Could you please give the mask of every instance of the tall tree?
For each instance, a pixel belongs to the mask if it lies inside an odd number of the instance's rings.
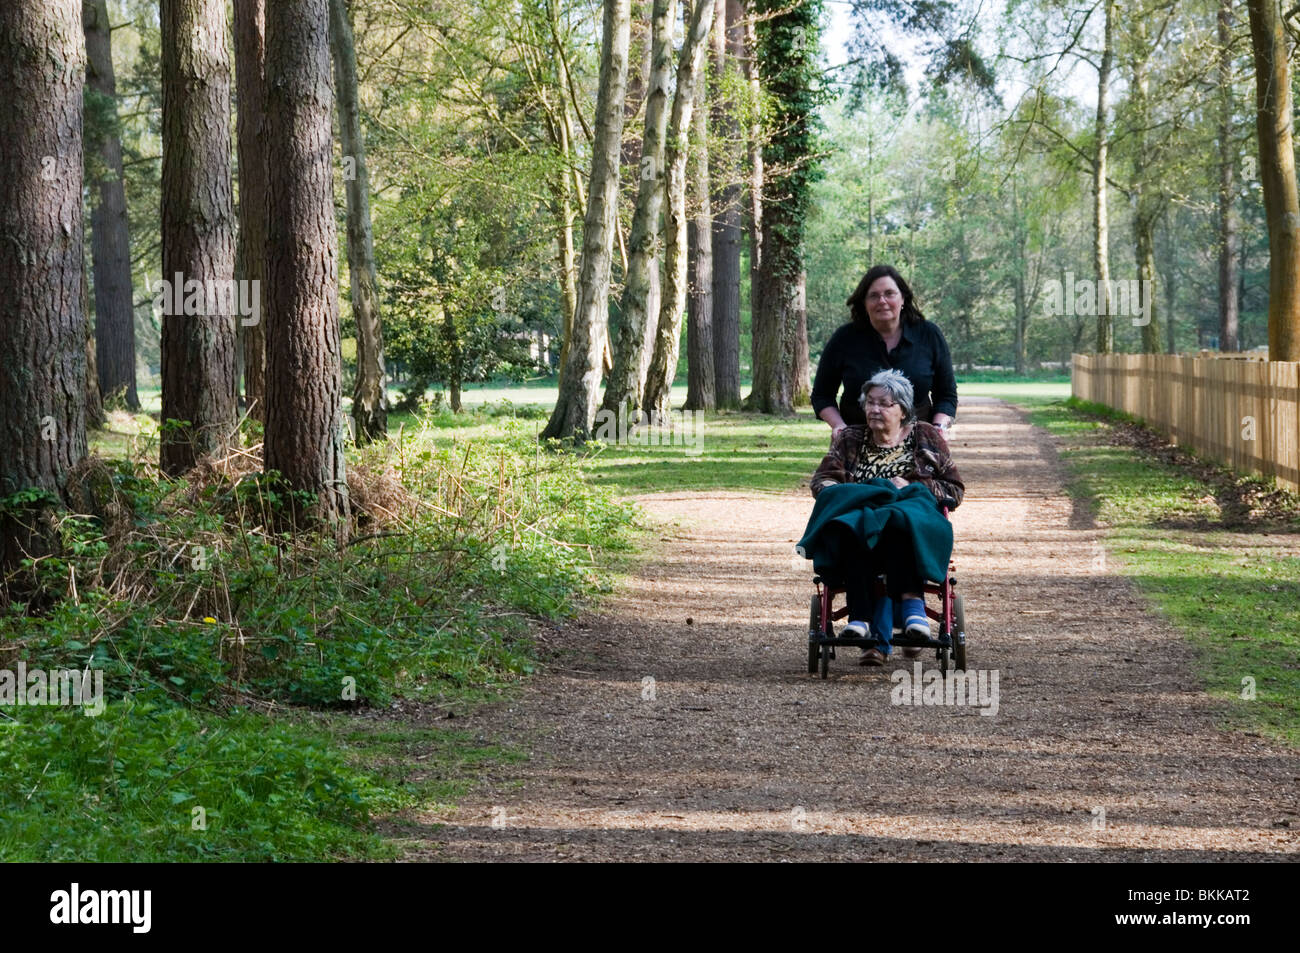
[[[1135,258],[1141,287],[1152,291],[1141,296],[1142,318],[1141,329],[1142,351],[1149,354],[1160,353],[1162,346],[1158,311],[1156,304],[1155,226],[1164,211],[1165,201],[1157,179],[1159,168],[1154,160],[1150,132],[1151,121],[1150,84],[1151,58],[1158,39],[1152,42],[1148,36],[1148,17],[1139,15],[1134,26],[1134,54],[1131,61],[1130,101],[1136,133],[1135,147],[1133,151],[1133,178]],[[1163,33],[1170,15],[1167,11],[1158,33]]]
[[[95,119],[86,125],[86,152],[93,154],[96,177],[90,188],[99,195],[91,214],[92,252],[94,274],[96,367],[100,394],[109,397],[120,394],[129,408],[138,410],[134,318],[128,221],[123,176],[123,159],[117,113],[116,85],[111,50],[111,28],[106,0],[83,0],[82,11],[87,61],[87,107]]]
[[[789,7],[783,0],[757,0],[753,8],[766,17],[759,23],[757,56],[765,93],[772,99],[772,134],[763,150],[764,193],[760,268],[753,322],[753,386],[746,405],[762,413],[793,413],[796,388],[794,382],[803,237],[811,185],[816,177],[816,107],[821,97],[814,83],[820,74],[816,61],[821,1],[812,0]]]
[[[1114,30],[1115,0],[1103,0],[1103,46],[1098,72],[1093,165],[1094,192],[1093,196],[1094,228],[1093,261],[1098,297],[1096,351],[1103,354],[1112,352],[1114,332],[1110,303],[1108,211],[1107,206],[1109,131],[1108,101],[1110,81],[1114,55]]]
[[[759,279],[762,260],[762,217],[764,205],[764,134],[760,109],[754,108],[752,112],[746,135],[748,181],[746,190],[748,199],[745,225],[749,239],[749,265],[751,328],[751,376],[753,371],[756,343],[752,336],[753,320],[760,307],[761,283]],[[754,16],[748,15],[743,18],[743,51],[744,74],[751,101],[756,105],[760,102],[762,91],[758,61],[758,40]],[[762,0],[743,0],[747,14],[756,12]]]
[[[651,17],[650,69],[646,83],[645,123],[638,169],[638,189],[629,238],[629,261],[620,308],[622,319],[614,355],[614,367],[607,381],[602,408],[614,413],[623,412],[630,423],[638,420],[653,343],[649,331],[658,314],[660,233],[659,228],[666,179],[665,146],[669,114],[668,99],[672,67],[673,26],[677,0],[654,0]]]
[[[653,353],[646,380],[645,403],[646,410],[664,417],[670,410],[670,392],[677,368],[682,316],[687,292],[686,168],[689,155],[689,139],[698,88],[703,86],[700,75],[712,20],[713,0],[695,0],[678,62],[677,83],[669,126],[666,154],[667,174],[665,201],[665,278]]]
[[[251,286],[255,281],[261,295],[266,293],[267,172],[262,140],[265,116],[265,0],[233,0],[237,111],[237,140],[239,167],[239,227],[235,277]],[[241,318],[238,327],[244,394],[252,418],[265,422],[265,404],[266,328],[263,311],[259,304],[261,320],[247,325]]]
[[[59,497],[64,493],[69,470],[86,455],[86,320],[83,304],[82,119],[85,66],[79,0],[12,0],[0,5],[0,87],[10,97],[0,115],[0,285],[6,292],[0,311],[0,405],[7,409],[0,421],[0,498],[31,490]],[[31,507],[7,506],[0,510],[0,579],[25,556],[47,551],[54,537],[41,515],[41,500]]]
[[[557,404],[541,437],[587,439],[594,421],[606,341],[609,286],[618,196],[618,174],[624,117],[623,100],[626,93],[630,23],[630,0],[607,0],[604,13],[595,130],[593,135],[591,172],[583,236],[584,249],[578,288],[578,303],[565,358]]]
[[[1232,0],[1219,0],[1217,19],[1219,101],[1218,130],[1218,268],[1219,350],[1230,352],[1238,351],[1238,283],[1236,246],[1237,220],[1234,179],[1237,156],[1233,135],[1234,99],[1233,91]]]
[[[337,242],[333,200],[332,145],[333,93],[331,87],[328,0],[276,0],[266,8],[266,128],[264,146],[268,171],[267,302],[267,346],[265,467],[278,471],[290,486],[316,494],[315,517],[334,525],[336,535],[345,536],[350,509],[343,448],[340,351],[337,285]]]
[[[1300,361],[1300,199],[1298,195],[1293,140],[1291,75],[1282,15],[1277,0],[1247,0],[1256,76],[1257,128],[1260,174],[1269,233],[1269,358],[1274,361]]]
[[[693,142],[694,170],[691,186],[696,198],[688,227],[687,314],[687,361],[688,391],[684,407],[693,410],[716,410],[716,388],[713,333],[713,279],[714,261],[710,183],[709,140],[706,73],[708,47],[706,47],[697,86],[697,104],[693,116]],[[711,16],[710,37],[717,29],[716,17]],[[722,2],[715,2],[715,7],[723,6]]]
[[[740,297],[741,183],[735,174],[716,176],[713,203],[713,334],[716,401],[719,408],[738,409],[741,401],[739,366],[740,328]],[[713,56],[714,68],[713,125],[720,133],[723,155],[728,171],[740,166],[733,144],[741,140],[735,104],[722,94],[728,78],[736,73],[738,58],[743,54],[743,29],[739,22],[743,12],[739,0],[717,0]]]
[[[235,422],[235,332],[231,296],[220,291],[233,287],[234,245],[230,144],[230,68],[224,0],[161,0],[163,103],[162,242],[163,281],[171,283],[162,324],[162,403],[161,468],[171,475],[189,470],[202,457],[219,451],[230,435]]]
[[[341,145],[345,166],[344,176],[347,200],[347,239],[353,315],[357,330],[357,366],[352,409],[358,443],[387,438],[387,403],[381,321],[374,253],[365,139],[361,129],[355,45],[351,21],[344,0],[330,0],[331,36],[333,44]]]

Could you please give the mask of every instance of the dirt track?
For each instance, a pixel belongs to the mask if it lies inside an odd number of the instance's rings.
[[[1143,605],[1126,580],[1104,572],[1091,523],[1061,491],[1061,471],[1049,438],[1001,402],[966,399],[953,443],[969,492],[955,514],[957,579],[967,602],[971,668],[999,671],[998,714],[984,717],[977,708],[891,706],[890,671],[913,664],[899,659],[883,669],[864,669],[842,652],[827,681],[805,674],[805,633],[811,585],[808,564],[790,559],[812,504],[806,486],[783,496],[718,493],[658,494],[638,499],[664,526],[659,553],[600,613],[544,635],[556,656],[519,698],[455,724],[532,752],[530,762],[498,767],[456,811],[422,814],[392,833],[410,841],[409,860],[849,860],[1298,860],[1300,851],[1300,754],[1251,736],[1217,731],[1212,701],[1196,689],[1187,644]]]

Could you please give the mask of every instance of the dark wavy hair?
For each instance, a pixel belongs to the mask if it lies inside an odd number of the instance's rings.
[[[883,277],[889,277],[894,281],[903,297],[903,304],[900,316],[900,320],[913,324],[918,324],[925,320],[923,313],[915,305],[913,292],[901,275],[893,266],[880,264],[870,268],[847,301],[853,322],[863,324],[869,323],[865,302],[869,289],[874,282]]]

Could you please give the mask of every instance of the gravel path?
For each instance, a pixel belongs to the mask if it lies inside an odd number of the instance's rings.
[[[688,491],[637,498],[663,526],[658,553],[600,612],[546,634],[552,665],[511,702],[482,710],[456,725],[533,752],[527,763],[494,766],[456,810],[422,813],[391,831],[408,843],[408,860],[1279,860],[1300,860],[1300,754],[1253,736],[1217,731],[1214,702],[1197,690],[1188,645],[1146,609],[1128,582],[1106,572],[1095,528],[1064,494],[1052,440],[1000,401],[964,399],[953,452],[969,488],[966,501],[954,514],[958,589],[966,595],[971,669],[997,670],[999,697],[996,715],[982,715],[978,707],[890,705],[891,671],[913,665],[900,659],[883,669],[863,669],[843,651],[826,681],[805,674],[807,608],[812,589],[808,563],[790,558],[813,502],[805,486],[784,496]]]

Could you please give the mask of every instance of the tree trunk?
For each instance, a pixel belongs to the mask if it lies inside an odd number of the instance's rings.
[[[794,340],[799,288],[797,278],[799,263],[798,249],[792,248],[781,229],[782,218],[776,205],[764,209],[761,243],[764,257],[755,294],[759,304],[753,315],[754,362],[752,388],[745,406],[751,411],[770,414],[792,414],[794,407],[793,382]]]
[[[1027,328],[1029,316],[1029,307],[1027,297],[1027,268],[1028,264],[1026,234],[1023,210],[1019,201],[1019,192],[1014,182],[1011,186],[1012,217],[1011,221],[1013,248],[1015,259],[1012,281],[1015,316],[1014,355],[1015,372],[1017,376],[1026,374],[1027,356]]]
[[[1217,17],[1218,34],[1219,116],[1218,264],[1219,346],[1220,351],[1233,352],[1238,351],[1237,260],[1235,247],[1238,224],[1235,203],[1234,162],[1238,159],[1233,140],[1234,105],[1232,87],[1232,0],[1221,0]]]
[[[100,430],[106,422],[103,399],[99,386],[94,328],[90,322],[89,291],[86,270],[84,266],[84,238],[83,240],[83,265],[81,273],[81,307],[87,321],[86,328],[85,347],[87,364],[86,379],[86,401],[85,424],[87,430]]]
[[[337,290],[337,241],[333,202],[332,127],[333,97],[330,82],[330,56],[327,0],[274,0],[266,9],[266,132],[264,138],[268,172],[267,309],[267,343],[265,467],[279,471],[291,487],[317,494],[316,516],[335,525],[336,536],[345,536],[349,510],[341,420],[341,377]]]
[[[96,362],[99,395],[110,398],[120,395],[131,410],[140,409],[136,386],[133,295],[127,211],[123,181],[122,151],[117,121],[116,91],[111,52],[110,26],[106,0],[83,0],[82,12],[87,58],[87,85],[91,95],[101,100],[102,114],[112,116],[110,128],[96,130],[95,141],[86,141],[86,149],[97,153],[104,175],[90,187],[100,196],[91,214],[92,255],[94,274]]]
[[[442,324],[442,333],[444,352],[446,356],[448,370],[445,382],[448,388],[450,409],[454,415],[462,412],[462,373],[463,355],[458,332],[456,328],[454,315],[449,304],[444,302],[442,306],[443,319]]]
[[[1145,20],[1139,18],[1134,31],[1138,53],[1133,60],[1130,98],[1138,131],[1134,160],[1134,178],[1135,212],[1134,219],[1136,262],[1139,280],[1140,323],[1143,353],[1154,354],[1162,352],[1162,345],[1154,290],[1156,277],[1154,246],[1154,232],[1161,204],[1155,194],[1157,182],[1148,180],[1151,175],[1148,158],[1150,150],[1148,129],[1150,121],[1149,98],[1149,48]],[[1131,313],[1138,309],[1131,306]]]
[[[759,346],[753,337],[753,325],[760,308],[763,222],[764,190],[763,129],[760,117],[755,116],[748,129],[747,140],[749,177],[748,182],[749,204],[748,225],[750,252],[751,379],[753,374]],[[744,29],[744,70],[749,89],[751,102],[761,102],[761,88],[757,58],[757,38],[753,17],[746,17]],[[746,12],[752,13],[756,0],[744,0]]]
[[[357,366],[352,409],[358,445],[387,438],[387,402],[385,387],[386,376],[369,195],[369,182],[365,140],[361,129],[355,45],[350,17],[343,0],[330,0],[331,33],[339,113],[340,143],[345,162],[345,185],[347,201],[347,238],[353,314],[357,330]]]
[[[647,411],[664,418],[671,409],[670,393],[677,367],[682,317],[687,291],[687,271],[686,168],[689,155],[689,137],[697,91],[701,87],[700,74],[712,19],[713,0],[695,0],[678,62],[677,83],[669,126],[666,152],[667,174],[665,201],[665,278],[656,331],[653,355],[647,375],[644,404]]]
[[[796,290],[793,364],[792,373],[792,402],[795,407],[811,405],[811,376],[807,326],[806,286],[807,280],[807,272],[800,272]]]
[[[1108,92],[1114,52],[1114,20],[1115,0],[1104,0],[1104,44],[1098,74],[1098,94],[1095,127],[1094,187],[1094,269],[1096,277],[1098,314],[1097,319],[1096,349],[1098,353],[1110,353],[1113,349],[1113,324],[1110,312],[1109,247],[1107,197],[1108,155]]]
[[[1136,261],[1140,283],[1138,297],[1141,308],[1142,353],[1161,354],[1162,346],[1158,309],[1156,303],[1156,273],[1154,249],[1154,224],[1155,214],[1148,209],[1140,197],[1138,212],[1135,216]]]
[[[651,67],[647,82],[646,117],[638,171],[638,190],[629,239],[629,262],[620,309],[622,317],[612,371],[607,382],[602,408],[616,414],[622,412],[630,424],[638,419],[651,352],[649,333],[651,323],[659,312],[659,221],[664,198],[666,129],[668,122],[668,93],[671,76],[673,29],[676,0],[654,0],[652,11]]]
[[[629,0],[609,0],[604,7],[602,46],[589,194],[584,222],[583,248],[578,303],[571,333],[566,340],[565,359],[556,408],[541,435],[545,438],[572,438],[584,442],[590,434],[595,415],[606,335],[609,287],[618,195],[618,175],[623,122],[623,101],[626,91],[630,22]]]
[[[1300,213],[1294,157],[1291,81],[1286,41],[1278,0],[1248,0],[1249,15],[1256,75],[1257,122],[1260,176],[1269,234],[1269,359],[1273,361],[1300,361]]]
[[[6,410],[0,422],[0,497],[26,490],[42,490],[61,498],[66,488],[68,471],[86,455],[86,317],[82,303],[83,287],[82,135],[85,68],[79,0],[10,0],[0,5],[0,86],[8,98],[0,118],[0,285],[6,291],[0,310],[0,406]],[[24,512],[14,505],[0,513],[0,586],[8,590],[7,574],[24,556],[48,553],[57,539],[42,502],[35,502]]]
[[[741,185],[732,172],[740,167],[739,157],[723,147],[728,160],[721,188],[715,192],[713,205],[714,219],[712,242],[714,255],[713,306],[714,368],[717,407],[724,409],[738,409],[741,403],[739,361],[740,335],[740,285]],[[743,14],[738,0],[717,3],[714,40],[715,88],[721,89],[724,75],[735,71],[738,58],[743,54],[743,31],[738,22]],[[735,115],[736,104],[724,101],[719,94],[715,100],[713,121],[725,144],[739,141],[739,127]]]
[[[160,8],[162,63],[162,252],[163,280],[161,469],[174,476],[192,468],[200,458],[222,451],[235,425],[234,309],[228,291],[233,288],[234,252],[230,142],[230,70],[225,3],[220,0],[163,0]]]
[[[780,0],[767,0],[754,6],[764,15],[760,41],[755,52],[772,105],[770,122],[773,132],[764,147],[764,166],[779,169],[779,176],[764,182],[760,268],[753,322],[754,353],[753,384],[746,408],[763,413],[793,414],[794,407],[801,288],[803,236],[816,160],[812,153],[813,76],[821,74],[815,63],[818,30],[817,7],[808,5],[784,6]]]
[[[684,407],[693,410],[716,410],[716,389],[714,372],[712,211],[710,197],[710,174],[707,111],[704,107],[706,96],[705,72],[702,67],[697,86],[698,103],[693,115],[694,180],[692,184],[696,200],[693,217],[688,228],[687,358],[688,392]],[[716,18],[711,17],[710,32],[715,28]]]
[[[239,229],[235,277],[259,288],[259,320],[266,289],[267,171],[262,142],[265,119],[265,0],[234,0],[234,40],[237,92],[237,137],[239,168]],[[264,320],[253,321],[241,317],[238,326],[244,395],[252,418],[265,423],[266,324]]]

